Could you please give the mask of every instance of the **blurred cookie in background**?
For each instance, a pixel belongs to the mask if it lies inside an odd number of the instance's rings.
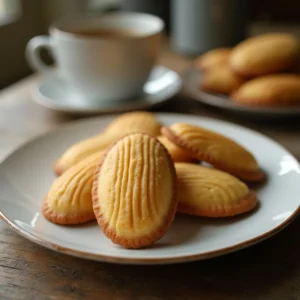
[[[239,88],[245,81],[245,78],[236,73],[231,69],[227,63],[224,63],[219,65],[212,67],[205,72],[204,72],[200,82],[200,89],[207,92],[230,95],[234,90]]]
[[[228,61],[229,55],[231,52],[231,48],[218,48],[207,52],[200,56],[195,60],[195,69],[204,71],[219,64],[224,63]]]
[[[250,38],[242,42],[232,49],[229,59],[229,63],[234,71],[244,76],[250,77],[254,77],[268,74],[281,72],[290,69],[296,61],[299,56],[300,49],[298,40],[294,35],[285,33],[271,33]]]
[[[231,97],[233,101],[242,105],[263,106],[279,106],[296,105],[300,105],[300,75],[292,74],[274,74],[260,77],[253,79],[245,83],[236,91],[232,93]]]

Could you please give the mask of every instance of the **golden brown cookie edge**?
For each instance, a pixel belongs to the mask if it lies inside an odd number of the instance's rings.
[[[217,161],[199,151],[200,150],[189,146],[189,143],[183,140],[172,131],[169,127],[163,126],[160,132],[179,147],[183,148],[184,150],[189,151],[190,155],[201,161],[204,161],[212,165],[217,169],[219,169],[231,174],[243,180],[253,182],[262,182],[265,178],[265,173],[260,169],[257,171],[252,171],[230,168],[228,166],[224,166],[221,161]]]
[[[248,194],[245,197],[241,199],[239,204],[236,204],[231,207],[225,208],[224,206],[222,209],[218,208],[215,208],[215,210],[198,210],[188,205],[178,204],[178,209],[177,211],[181,213],[187,214],[204,217],[218,218],[221,217],[230,217],[252,211],[256,207],[258,203],[257,199],[256,194],[254,191],[250,190]]]
[[[51,209],[48,205],[48,201],[47,196],[46,196],[43,201],[42,206],[42,213],[45,218],[49,221],[56,224],[63,225],[76,225],[86,223],[90,221],[95,220],[95,216],[93,212],[92,213],[80,214],[82,215],[77,214],[68,216],[65,214],[58,214]]]
[[[176,196],[176,191],[177,177],[175,167],[170,155],[165,147],[161,144],[157,138],[145,133],[133,133],[125,136],[120,139],[108,148],[101,161],[96,169],[94,179],[92,190],[92,198],[94,213],[98,223],[102,230],[104,234],[116,244],[120,245],[125,248],[133,249],[137,249],[146,247],[151,245],[163,237],[168,230],[174,220],[177,209],[178,203]],[[108,225],[104,219],[99,203],[99,199],[97,191],[98,185],[99,176],[101,172],[101,168],[109,152],[121,141],[128,136],[132,135],[137,134],[146,135],[156,140],[160,145],[165,153],[169,163],[173,179],[173,196],[171,200],[172,204],[166,218],[161,226],[157,230],[157,231],[148,236],[133,239],[128,241],[127,238],[120,237],[112,230],[108,226]]]

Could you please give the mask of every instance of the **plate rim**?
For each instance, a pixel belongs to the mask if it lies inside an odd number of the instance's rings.
[[[154,103],[147,103],[136,101],[136,104],[131,102],[129,105],[119,108],[116,106],[113,108],[112,106],[106,107],[96,107],[92,108],[84,107],[82,108],[74,107],[62,104],[55,104],[52,99],[41,93],[40,88],[45,82],[49,76],[54,76],[58,74],[54,71],[48,74],[44,74],[39,78],[37,82],[32,84],[30,88],[30,93],[35,103],[42,106],[55,111],[60,112],[71,114],[81,115],[104,114],[114,114],[131,111],[132,110],[141,110],[154,107],[162,104],[168,101],[173,97],[177,95],[181,90],[183,86],[183,82],[182,78],[179,73],[172,69],[166,66],[160,64],[156,64],[153,69],[158,68],[162,68],[172,72],[176,75],[177,79],[176,89],[166,97],[164,97]],[[142,99],[146,99],[145,95]]]
[[[256,244],[269,238],[278,233],[295,220],[300,212],[300,206],[291,215],[291,216],[274,228],[260,235],[246,241],[227,247],[216,250],[203,253],[168,258],[164,257],[160,258],[128,258],[115,256],[111,256],[99,254],[95,254],[84,251],[75,250],[71,248],[60,246],[54,243],[45,240],[19,227],[11,221],[0,211],[0,218],[16,232],[28,240],[44,247],[50,250],[75,257],[102,262],[133,265],[153,265],[166,264],[185,263],[195,261],[208,259],[229,254]]]
[[[267,239],[278,233],[293,221],[300,213],[300,204],[291,215],[281,223],[268,231],[248,240],[226,247],[215,250],[202,253],[171,257],[151,258],[136,258],[111,256],[100,254],[95,254],[85,251],[75,250],[71,248],[58,245],[52,242],[48,241],[29,232],[15,224],[0,210],[0,218],[4,221],[16,232],[27,239],[48,249],[65,254],[81,258],[104,262],[123,264],[151,265],[160,264],[168,264],[189,262],[199,260],[207,259],[231,253],[245,248]],[[100,116],[77,120],[63,124],[55,128],[35,136],[22,143],[17,147],[13,149],[0,160],[0,167],[17,152],[27,145],[33,143],[37,140],[62,129],[67,129],[74,126],[78,126],[82,123],[95,121],[98,119],[105,118],[109,119],[119,114],[108,114],[110,115]],[[204,116],[193,115],[177,113],[164,113],[156,112],[157,117],[172,116],[190,117],[209,120],[221,124],[231,125],[256,134],[274,143],[278,146],[282,148],[287,152],[299,163],[297,159],[284,147],[276,141],[261,133],[241,125],[226,121],[216,119]]]
[[[230,99],[230,97],[225,95],[221,95],[207,92],[200,90],[196,93],[195,85],[191,83],[191,79],[189,78],[196,76],[195,74],[199,73],[200,75],[204,72],[199,71],[191,64],[185,71],[183,75],[183,88],[188,92],[188,96],[196,101],[209,106],[228,111],[235,113],[246,114],[254,116],[262,116],[277,117],[300,116],[300,106],[295,108],[296,107],[253,107],[230,102],[230,104],[219,104],[216,100],[212,101],[205,99],[205,97],[215,98],[225,98],[224,100]]]

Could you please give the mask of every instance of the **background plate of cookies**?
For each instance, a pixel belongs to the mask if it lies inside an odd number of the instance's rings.
[[[184,86],[189,95],[200,102],[213,106],[232,111],[247,114],[254,116],[275,117],[279,117],[295,115],[300,115],[300,47],[298,39],[291,34],[281,33],[271,33],[253,37],[245,40],[233,48],[219,48],[211,50],[196,58],[192,67],[185,73]]]
[[[300,187],[299,183],[300,169],[299,163],[286,149],[263,135],[236,125],[207,118],[178,114],[154,114],[147,112],[132,112],[117,116],[106,116],[78,121],[48,133],[27,143],[8,156],[0,165],[0,216],[17,232],[34,242],[53,250],[84,258],[108,262],[138,264],[158,264],[182,262],[204,259],[236,251],[261,241],[275,234],[291,222],[298,214]]]

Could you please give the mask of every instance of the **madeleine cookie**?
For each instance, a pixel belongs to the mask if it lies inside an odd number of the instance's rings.
[[[95,171],[103,154],[102,152],[97,152],[88,157],[68,170],[54,181],[43,203],[42,212],[45,218],[54,223],[66,225],[79,224],[95,219],[92,204],[92,194],[91,194]]]
[[[97,220],[105,235],[115,243],[127,248],[141,248],[152,244],[164,236],[174,218],[177,206],[177,201],[175,195],[176,175],[173,163],[167,151],[157,139],[148,135],[139,133],[135,133],[127,136],[120,140],[109,149],[105,155],[96,172],[93,188],[93,204],[94,210]]]
[[[204,54],[198,57],[195,61],[195,68],[199,70],[204,70],[204,71],[210,68],[228,61],[229,55],[231,51],[231,48],[218,48],[207,52]]]
[[[289,69],[297,59],[299,55],[299,43],[295,36],[285,33],[271,33],[250,38],[237,45],[232,51],[229,58],[229,63],[234,71],[242,75],[251,77],[283,71]]]
[[[194,157],[202,161],[209,163],[215,167],[247,181],[252,181],[254,182],[264,180],[264,174],[260,169],[256,160],[253,155],[240,145],[226,137],[216,133],[193,125],[182,123],[176,123],[168,127],[162,127],[162,134],[164,135],[178,146],[189,152]]]
[[[249,190],[246,184],[229,174],[218,170],[197,165],[184,163],[176,163],[175,166],[177,177],[178,186],[177,187],[178,211],[184,213],[200,216],[209,217],[224,217],[236,215],[250,211],[256,207],[257,201],[255,192]]]
[[[116,135],[120,137],[130,133],[139,132],[145,133],[154,136],[160,135],[160,131],[161,125],[156,117],[153,113],[142,111],[132,112],[123,114],[118,117],[114,120],[111,123],[104,131],[105,134]]]
[[[54,169],[55,174],[59,176],[72,167],[89,156],[95,153],[100,151],[104,151],[114,142],[119,138],[109,135],[100,134],[98,135],[81,141],[68,148],[59,159],[55,162]]]
[[[300,75],[286,74],[278,74],[276,75],[269,75],[261,77],[251,80],[243,85],[236,91],[231,95],[232,100],[237,103],[244,105],[269,106],[279,106],[300,104]]]
[[[226,64],[220,64],[209,69],[203,74],[201,79],[200,86],[201,90],[212,93],[224,94],[228,95],[232,92],[240,87],[244,83],[245,79],[241,76],[236,73]]]
[[[79,142],[68,148],[55,164],[54,170],[57,175],[61,175],[65,171],[88,156],[100,150],[105,150],[109,146],[120,138],[130,133],[139,132],[147,133],[154,136],[159,135],[161,126],[154,114],[147,112],[129,112],[121,115],[112,121],[106,128],[103,133]]]
[[[176,145],[177,144],[172,143],[169,139],[164,136],[160,136],[156,138],[163,144],[163,145],[168,151],[174,163],[175,162],[192,162],[196,160],[186,151]]]

